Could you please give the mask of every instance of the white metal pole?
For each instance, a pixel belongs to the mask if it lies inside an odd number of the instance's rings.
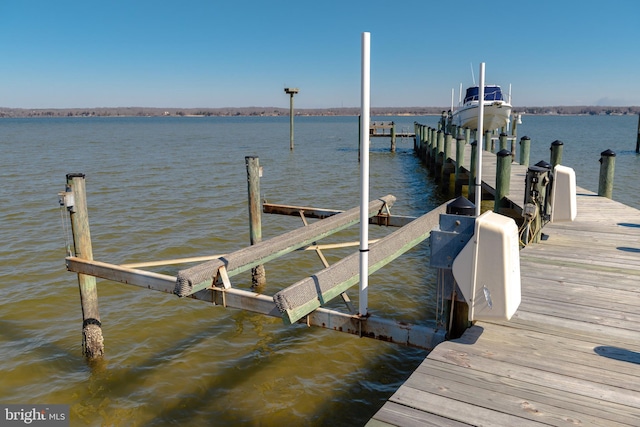
[[[362,49],[361,104],[360,139],[361,165],[361,195],[360,218],[360,263],[359,276],[360,280],[359,291],[359,312],[360,316],[366,316],[368,308],[368,221],[369,187],[369,144],[370,110],[370,32],[362,32]]]
[[[477,160],[475,186],[475,212],[476,216],[479,216],[481,212],[482,188],[482,165],[483,139],[484,133],[483,129],[484,121],[484,109],[485,75],[485,64],[483,61],[480,65],[479,86],[479,91],[478,100],[479,100],[477,140]]]

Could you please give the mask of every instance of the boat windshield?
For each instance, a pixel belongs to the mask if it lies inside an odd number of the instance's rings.
[[[503,97],[500,86],[485,86],[484,101],[502,101]],[[465,98],[464,103],[471,101],[477,101],[479,97],[479,86],[475,86],[467,89]]]

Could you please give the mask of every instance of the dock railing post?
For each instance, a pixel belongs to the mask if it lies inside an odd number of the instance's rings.
[[[496,186],[495,191],[494,212],[500,213],[502,208],[506,208],[505,201],[506,196],[509,192],[510,182],[511,163],[512,161],[511,152],[505,149],[498,151],[497,155]]]
[[[559,140],[556,140],[552,142],[550,149],[551,153],[550,158],[551,169],[553,170],[557,164],[561,164],[562,160],[563,148],[563,142]]]
[[[599,161],[601,164],[600,169],[599,180],[598,195],[611,199],[612,195],[615,169],[615,158],[616,154],[612,150],[608,149],[601,153],[601,157]]]
[[[90,360],[99,358],[104,355],[104,341],[101,328],[96,281],[96,277],[78,273],[78,280],[83,318],[82,343],[83,355]],[[68,202],[74,246],[75,257],[87,260],[93,260],[93,256],[86,198],[85,175],[80,173],[70,173],[66,177],[67,194],[71,193],[73,197],[72,202]]]
[[[520,153],[519,164],[522,165],[528,166],[529,165],[530,157],[530,147],[531,141],[529,137],[527,136],[523,136],[520,141]]]
[[[247,172],[248,192],[248,205],[250,225],[250,244],[253,245],[262,241],[261,220],[262,207],[260,197],[260,183],[261,169],[259,165],[259,158],[255,156],[246,156],[245,160]],[[264,265],[258,265],[252,268],[252,289],[258,290],[262,290],[266,284],[266,275]]]

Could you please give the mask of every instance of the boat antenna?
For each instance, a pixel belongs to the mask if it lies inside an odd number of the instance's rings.
[[[476,86],[475,78],[474,74],[473,67],[472,63],[470,63],[471,70],[473,83],[473,86]]]

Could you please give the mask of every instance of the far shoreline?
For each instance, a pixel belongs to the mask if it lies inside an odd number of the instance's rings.
[[[110,107],[88,108],[63,108],[37,109],[0,107],[0,118],[32,118],[55,117],[211,117],[289,117],[289,109],[277,107],[238,107],[216,108],[170,108],[148,107]],[[640,115],[640,106],[626,106],[622,107],[606,106],[546,106],[544,107],[513,107],[513,114],[536,115],[578,116],[583,115]],[[422,116],[439,116],[451,109],[447,107],[371,107],[371,115],[379,117],[392,116],[403,116],[407,117]],[[356,116],[360,115],[360,109],[355,107],[341,107],[337,108],[311,109],[307,108],[294,109],[294,115],[300,117],[309,116]]]

